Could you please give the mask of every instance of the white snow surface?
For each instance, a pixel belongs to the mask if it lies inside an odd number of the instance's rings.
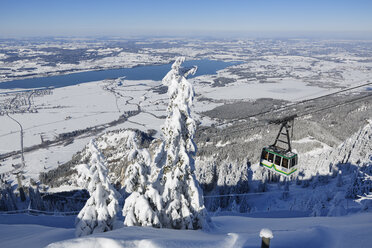
[[[272,232],[271,230],[267,228],[262,228],[264,229],[261,229],[260,233],[260,237],[263,238],[267,238],[272,239],[274,237]]]
[[[208,232],[200,230],[177,230],[142,227],[124,227],[105,233],[95,234],[81,238],[74,238],[74,229],[68,226],[63,228],[52,226],[46,226],[46,222],[54,223],[59,218],[72,222],[71,217],[62,217],[44,216],[43,218],[24,215],[8,215],[0,217],[0,247],[13,248],[40,248],[49,244],[48,248],[70,248],[93,247],[97,248],[146,247],[171,247],[175,248],[182,247],[224,247],[228,248],[251,247],[259,247],[261,241],[259,235],[261,229],[269,226],[275,236],[271,241],[271,247],[296,247],[311,248],[315,247],[340,248],[347,248],[352,247],[365,248],[370,247],[372,240],[370,233],[372,226],[372,212],[340,217],[317,217],[293,218],[289,211],[284,218],[275,217],[275,212],[264,217],[252,216],[221,216],[212,218],[215,227]]]

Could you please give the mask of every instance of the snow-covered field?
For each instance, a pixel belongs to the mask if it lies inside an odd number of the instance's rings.
[[[0,215],[0,246],[10,248],[24,247],[33,248],[39,248],[45,246],[63,248],[94,247],[98,248],[141,247],[224,247],[228,248],[259,247],[261,243],[259,233],[262,228],[272,229],[274,237],[271,241],[271,247],[292,247],[347,248],[352,247],[365,248],[370,247],[372,240],[370,233],[372,229],[372,213],[366,213],[340,217],[292,217],[290,212],[276,213],[272,212],[264,216],[224,216],[212,217],[213,227],[207,231],[191,231],[137,227],[122,227],[112,231],[81,238],[74,238],[73,217],[65,217],[36,216],[20,215]]]
[[[198,92],[204,96],[212,99],[221,100],[243,100],[263,98],[268,97],[276,99],[283,99],[291,101],[295,101],[310,98],[312,98],[336,91],[337,89],[329,90],[315,86],[311,86],[307,85],[301,80],[296,81],[292,79],[285,78],[275,83],[268,83],[262,84],[255,82],[248,83],[243,80],[237,82],[226,87],[222,87],[214,88],[198,86],[201,88],[197,88]]]
[[[20,113],[10,114],[10,116],[20,122],[23,128],[24,136],[24,146],[28,147],[39,144],[43,141],[54,140],[62,134],[106,124],[116,120],[122,115],[129,111],[137,111],[140,107],[143,112],[130,118],[125,122],[105,129],[109,130],[123,128],[137,128],[145,131],[149,129],[159,130],[162,120],[157,117],[164,114],[165,104],[162,96],[151,91],[151,88],[160,84],[160,82],[150,81],[123,81],[123,86],[117,86],[116,80],[107,80],[54,89],[53,94],[33,98],[32,109],[37,109],[38,113]],[[88,141],[97,134],[87,133],[86,135],[80,136],[71,143],[52,146],[34,151],[25,153],[26,169],[26,176],[37,179],[40,172],[53,168],[71,159],[72,155],[83,148]],[[0,151],[3,153],[20,150],[20,136],[18,124],[6,115],[0,115]],[[0,174],[12,170],[12,164],[20,163],[20,156],[15,156],[1,162]],[[160,105],[153,104],[160,101]]]

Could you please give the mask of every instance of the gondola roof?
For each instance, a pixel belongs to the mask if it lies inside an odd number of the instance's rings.
[[[271,145],[270,146],[264,147],[264,149],[280,155],[290,159],[291,158],[297,155],[297,154],[292,151],[288,151],[288,150],[275,146]]]

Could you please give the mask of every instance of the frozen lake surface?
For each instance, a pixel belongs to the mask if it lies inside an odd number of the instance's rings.
[[[162,79],[170,69],[171,64],[165,64],[163,65],[139,66],[138,67],[117,69],[112,69],[96,71],[90,71],[54,76],[33,78],[16,80],[0,83],[0,89],[28,89],[48,87],[53,87],[57,88],[69,86],[87,82],[123,77],[128,80],[151,80],[158,81]],[[192,60],[184,62],[184,66],[187,67],[197,65],[198,69],[195,75],[190,77],[194,77],[204,75],[214,74],[219,70],[221,70],[229,66],[237,64],[237,62],[228,62],[213,60]]]

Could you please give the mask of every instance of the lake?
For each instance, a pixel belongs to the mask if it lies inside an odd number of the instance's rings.
[[[0,89],[28,89],[50,87],[59,88],[93,81],[97,81],[106,79],[124,77],[128,80],[161,80],[171,68],[171,63],[168,64],[141,66],[131,68],[111,69],[96,71],[87,71],[55,76],[43,77],[15,80],[0,83]],[[189,61],[185,61],[182,66],[187,67],[195,65],[199,68],[198,69],[195,75],[191,76],[192,77],[203,75],[209,75],[214,74],[218,71],[232,65],[238,64],[238,62],[228,62],[212,60],[193,60]]]

